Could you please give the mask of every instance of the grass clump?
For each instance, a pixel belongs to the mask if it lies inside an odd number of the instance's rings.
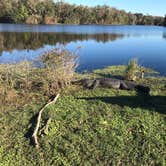
[[[136,79],[140,79],[138,78],[144,79],[145,74],[148,75],[157,75],[160,73],[149,68],[144,68],[146,67],[141,66],[138,64],[138,60],[136,59],[131,59],[128,64],[125,71],[124,76],[125,79],[129,81],[136,81]]]
[[[127,66],[126,70],[125,79],[131,81],[135,81],[136,79],[136,75],[139,69],[139,67],[137,59],[134,59],[130,60]]]
[[[30,62],[29,62],[23,61],[25,62],[20,62],[16,64],[0,64],[0,88],[1,90],[0,103],[4,105],[10,105],[13,103],[14,103],[16,107],[17,104],[17,98],[18,98],[20,93],[24,93],[26,91],[31,88],[30,79],[30,75],[32,72],[32,67]]]

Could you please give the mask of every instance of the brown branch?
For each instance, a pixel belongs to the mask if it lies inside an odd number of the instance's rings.
[[[38,132],[40,125],[41,117],[44,110],[46,108],[50,105],[55,103],[57,100],[60,94],[57,94],[57,95],[53,100],[49,102],[40,110],[38,114],[36,127],[32,136],[32,138],[36,148],[39,148],[39,145],[37,137]]]

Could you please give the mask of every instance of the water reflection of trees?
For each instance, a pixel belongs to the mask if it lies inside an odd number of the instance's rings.
[[[4,50],[8,50],[19,49],[36,49],[41,47],[46,44],[52,45],[61,44],[66,44],[72,41],[79,41],[90,40],[90,39],[94,40],[98,42],[104,42],[113,41],[119,38],[123,38],[123,35],[121,34],[108,34],[104,33],[100,34],[78,34],[58,33],[27,33],[6,32],[2,32],[4,33],[0,33],[0,52],[2,52]]]
[[[164,31],[163,34],[163,39],[166,39],[166,31]]]

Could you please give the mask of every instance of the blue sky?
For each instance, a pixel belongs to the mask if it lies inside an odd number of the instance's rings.
[[[103,5],[105,4],[110,6],[115,7],[119,9],[123,9],[127,11],[136,12],[140,12],[145,14],[149,14],[159,16],[164,16],[166,13],[166,0],[63,0],[66,2],[78,4],[86,5],[90,6]]]

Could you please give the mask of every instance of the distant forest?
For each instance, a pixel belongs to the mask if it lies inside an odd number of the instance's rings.
[[[155,25],[166,26],[166,18],[158,16],[144,15],[140,13],[134,13],[128,12],[104,5],[105,6],[87,7],[89,6],[75,5],[69,4],[62,1],[53,2],[53,0],[0,0],[0,23],[15,23],[38,24],[117,24],[140,25]]]

